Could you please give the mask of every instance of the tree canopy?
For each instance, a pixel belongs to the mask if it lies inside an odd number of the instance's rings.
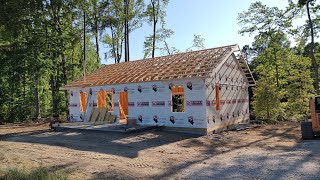
[[[320,26],[312,26],[317,23],[317,19],[320,9],[313,8],[312,12],[303,6],[308,6],[318,7],[315,1],[310,1],[306,0],[297,2],[289,1],[288,6],[282,10],[277,7],[269,7],[260,2],[252,3],[250,7],[246,11],[239,13],[238,20],[241,29],[238,34],[247,34],[254,35],[254,43],[244,46],[243,51],[248,59],[250,57],[250,65],[257,80],[257,85],[253,90],[253,100],[252,107],[257,118],[274,121],[282,119],[295,119],[306,118],[309,116],[308,99],[319,92],[318,68],[319,56],[311,54],[316,54],[317,45],[314,41],[314,37]],[[306,23],[297,28],[292,25],[297,18],[306,18]]]
[[[0,73],[0,120],[12,122],[56,116],[68,117],[68,92],[60,89],[71,81],[81,78],[86,74],[92,72],[101,66],[100,48],[101,44],[107,47],[106,57],[116,63],[130,60],[130,34],[145,25],[151,26],[151,31],[145,33],[144,49],[143,53],[145,58],[149,57],[154,58],[156,54],[167,55],[181,51],[170,44],[174,31],[166,26],[166,9],[170,0],[34,0],[30,1],[20,0],[0,0]],[[317,38],[320,27],[320,5],[318,0],[289,0],[286,8],[270,7],[259,1],[252,3],[247,10],[240,12],[237,19],[240,26],[239,35],[254,35],[254,41],[244,45],[242,51],[248,59],[249,65],[257,81],[257,86],[253,89],[252,106],[254,114],[259,118],[267,120],[292,119],[304,118],[308,116],[308,98],[320,93],[319,80],[320,46]],[[200,35],[194,34],[193,40],[185,51],[205,49],[205,39]],[[297,18],[304,18],[304,23],[298,27],[293,25]]]

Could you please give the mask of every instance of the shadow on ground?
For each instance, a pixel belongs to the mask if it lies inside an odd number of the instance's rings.
[[[139,151],[150,148],[164,145],[184,140],[185,139],[199,137],[199,135],[186,134],[180,133],[169,132],[165,132],[157,130],[151,130],[143,132],[131,133],[102,132],[97,131],[85,130],[77,130],[66,129],[57,131],[43,130],[24,133],[17,133],[6,135],[0,136],[0,140],[5,141],[32,143],[44,144],[53,146],[57,146],[69,148],[77,150],[88,151],[102,153],[120,156],[131,158],[137,157]]]
[[[192,139],[191,143],[184,145],[184,147],[199,146],[203,146],[207,147],[201,151],[205,156],[201,157],[194,161],[187,161],[172,167],[163,174],[151,177],[153,179],[166,179],[170,178],[181,177],[181,172],[183,178],[192,179],[210,179],[214,178],[221,179],[298,179],[319,179],[320,169],[320,141],[319,137],[314,140],[304,141],[300,139],[296,132],[297,128],[293,127],[289,127],[278,133],[277,128],[273,129],[266,129],[260,132],[260,134],[263,138],[247,143],[232,143],[232,145],[225,141],[213,141],[209,144],[203,144],[200,139],[202,138]],[[254,147],[262,150],[263,154],[240,154],[227,160],[220,160],[214,161],[218,156],[236,151],[248,149],[250,147]],[[291,147],[289,146],[272,146],[267,142],[271,139],[276,139],[273,141],[295,141],[299,143]],[[217,147],[217,145],[224,146],[223,150],[211,147]],[[201,168],[194,168],[200,164]]]
[[[320,169],[320,140],[301,141],[297,126],[279,127],[271,126],[267,128],[256,129],[254,134],[248,131],[224,133],[219,135],[202,136],[153,130],[136,133],[129,133],[101,132],[84,130],[40,131],[12,134],[8,136],[0,136],[0,140],[16,142],[35,143],[70,148],[76,150],[95,152],[109,154],[123,157],[134,158],[138,157],[138,153],[143,150],[169,144],[174,142],[177,151],[189,149],[196,149],[199,154],[199,157],[185,158],[183,161],[164,167],[161,174],[151,174],[146,178],[155,179],[179,179],[183,178],[192,179],[270,179],[319,179]],[[140,177],[136,174],[124,173],[120,170],[112,172],[108,171],[92,174],[93,179],[130,179]],[[249,139],[243,142],[238,136]],[[166,157],[165,151],[162,158]],[[288,145],[282,142],[288,142]]]

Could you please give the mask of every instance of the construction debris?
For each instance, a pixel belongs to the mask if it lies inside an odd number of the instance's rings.
[[[107,111],[109,110],[106,108],[94,108],[91,114],[89,122],[103,122],[109,124],[115,123],[116,118],[115,115],[111,115],[111,113]]]

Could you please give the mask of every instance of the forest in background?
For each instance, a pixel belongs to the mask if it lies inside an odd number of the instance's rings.
[[[146,37],[143,45],[144,49],[144,57],[155,57],[156,51],[164,55],[183,51],[169,45],[167,40],[173,35],[173,31],[165,27],[166,8],[170,0],[26,0],[0,0],[0,73],[0,120],[7,122],[18,122],[56,116],[67,117],[68,93],[59,89],[69,82],[82,77],[84,73],[90,73],[101,66],[99,41],[109,47],[105,57],[116,63],[130,61],[130,33],[145,25],[152,26],[152,31]],[[258,119],[269,120],[298,119],[308,117],[308,99],[319,93],[319,79],[320,45],[316,41],[319,29],[320,17],[320,4],[315,0],[306,0],[292,1],[288,0],[288,5],[284,10],[277,7],[267,7],[260,2],[252,3],[248,10],[238,14],[238,22],[241,27],[240,34],[247,34],[254,35],[254,42],[243,47],[243,52],[246,56],[257,81],[257,85],[253,90],[253,113]],[[194,35],[193,41],[187,51],[204,49],[204,39],[199,35]],[[293,26],[293,22],[298,18],[303,19],[305,23],[300,26]]]
[[[238,15],[238,22],[241,27],[240,34],[249,34],[254,35],[254,42],[243,47],[243,52],[250,60],[249,64],[257,81],[256,87],[253,88],[253,101],[252,103],[253,115],[258,119],[270,121],[289,120],[299,120],[310,117],[309,108],[309,99],[319,94],[319,74],[320,52],[320,45],[316,41],[320,27],[320,6],[318,1],[314,0],[304,0],[294,1],[289,0],[286,8],[282,9],[275,7],[269,7],[260,2],[252,3],[248,9]],[[301,25],[293,25],[299,19],[303,21]]]

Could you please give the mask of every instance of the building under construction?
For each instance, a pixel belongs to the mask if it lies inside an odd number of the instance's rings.
[[[238,45],[225,46],[197,51],[181,53],[148,59],[127,62],[109,65],[105,65],[86,77],[70,83],[65,87],[69,93],[70,121],[91,121],[94,109],[101,108],[106,108],[110,114],[117,118],[115,123],[126,123],[132,120],[138,124],[151,126],[158,125],[171,129],[204,133],[210,132],[227,127],[234,124],[249,120],[249,104],[248,87],[256,84],[245,60],[242,55]]]

